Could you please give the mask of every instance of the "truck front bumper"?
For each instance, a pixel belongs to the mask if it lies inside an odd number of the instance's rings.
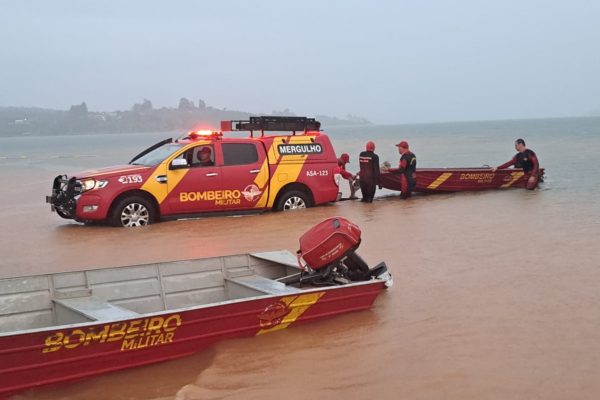
[[[81,186],[74,177],[69,179],[66,175],[59,175],[54,179],[51,196],[46,196],[46,203],[51,204],[51,210],[63,218],[68,219],[75,219],[76,217],[77,198],[81,192]]]

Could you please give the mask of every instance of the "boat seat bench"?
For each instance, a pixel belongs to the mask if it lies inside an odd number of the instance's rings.
[[[302,290],[288,286],[281,282],[276,281],[257,275],[248,275],[232,278],[226,278],[227,281],[252,289],[268,294],[277,295],[286,295],[299,293]]]
[[[118,306],[93,296],[87,296],[83,297],[60,299],[53,298],[54,302],[64,307],[82,315],[89,319],[98,321],[111,320],[119,320],[136,318],[141,315],[137,313]]]

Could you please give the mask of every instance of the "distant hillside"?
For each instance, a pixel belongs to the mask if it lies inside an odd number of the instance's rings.
[[[74,105],[68,110],[55,110],[39,108],[13,107],[0,107],[0,136],[79,134],[92,133],[119,133],[190,130],[199,125],[206,125],[218,128],[220,120],[227,120],[246,119],[253,114],[246,112],[215,108],[208,106],[200,99],[197,106],[193,101],[182,98],[177,108],[165,108],[155,109],[149,100],[145,100],[141,103],[133,105],[131,109],[127,111],[97,112],[89,111],[85,102],[79,105]],[[340,118],[318,115],[316,117],[325,129],[329,126],[338,125],[358,125],[371,124],[367,119],[354,116]],[[286,109],[282,111],[274,111],[268,115],[296,115],[292,112]]]

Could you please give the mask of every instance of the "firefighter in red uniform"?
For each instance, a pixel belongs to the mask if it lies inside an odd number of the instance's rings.
[[[347,153],[343,153],[338,159],[338,165],[336,169],[335,173],[340,174],[342,178],[349,181],[350,191],[350,199],[355,199],[355,193],[356,189],[354,186],[354,181],[356,178],[356,176],[346,170],[346,164],[350,162],[350,158]]]
[[[373,200],[377,185],[379,184],[379,177],[380,173],[379,164],[379,159],[378,155],[374,153],[375,147],[374,142],[370,141],[366,144],[366,151],[360,152],[359,159],[360,171],[358,175],[360,176],[359,182],[362,195],[361,201],[371,203]]]
[[[498,169],[503,169],[514,165],[515,168],[522,168],[525,174],[530,174],[527,183],[527,189],[531,190],[535,189],[539,181],[539,161],[535,152],[527,148],[524,139],[517,139],[515,142],[515,148],[518,152],[511,160],[499,166],[492,169],[494,172]]]
[[[401,174],[401,199],[407,199],[412,195],[412,191],[416,185],[416,167],[417,163],[416,156],[409,150],[409,146],[406,141],[402,141],[396,145],[399,149],[401,156],[399,164],[399,168],[392,168],[387,171],[391,173]]]

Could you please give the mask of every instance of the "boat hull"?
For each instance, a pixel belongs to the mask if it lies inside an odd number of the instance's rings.
[[[283,329],[292,324],[301,324],[347,312],[369,308],[385,286],[384,281],[373,280],[344,286],[305,290],[289,295],[269,295],[230,301],[204,306],[144,315],[136,318],[109,322],[88,323],[38,329],[28,332],[0,337],[0,398],[37,386],[69,381],[117,370],[173,359],[195,353],[218,341],[229,338],[255,336]]]
[[[513,188],[525,188],[527,184],[530,174],[524,173],[522,169],[498,169],[495,172],[488,168],[425,168],[416,170],[417,182],[414,191],[427,193],[442,192],[478,191],[485,190]],[[388,190],[401,191],[401,174],[396,174],[382,173],[380,176],[380,185]],[[545,170],[541,169],[542,177]]]

